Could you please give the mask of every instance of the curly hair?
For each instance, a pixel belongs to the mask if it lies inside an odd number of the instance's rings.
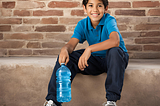
[[[103,2],[105,9],[108,5],[108,0],[100,0]],[[83,0],[82,3],[83,6],[84,4],[85,8],[89,0]]]

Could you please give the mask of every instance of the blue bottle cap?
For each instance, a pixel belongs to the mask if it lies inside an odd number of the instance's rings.
[[[61,65],[65,65],[65,63],[61,63]]]

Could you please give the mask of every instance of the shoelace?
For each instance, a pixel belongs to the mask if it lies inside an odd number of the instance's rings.
[[[114,101],[109,101],[105,102],[102,104],[103,106],[108,105],[113,105],[117,106]]]
[[[47,101],[45,101],[44,106],[56,106],[58,105],[55,105],[53,101],[51,100]],[[46,105],[46,103],[47,103],[47,104]]]
[[[107,104],[111,104],[114,105],[116,104],[112,101],[107,101]]]

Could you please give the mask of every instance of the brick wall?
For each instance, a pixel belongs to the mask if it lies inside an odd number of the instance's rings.
[[[82,0],[57,0],[51,1],[53,0],[1,0],[0,3],[0,56],[48,56],[55,55],[59,54],[61,47],[69,40],[78,21],[85,17],[81,4]],[[130,58],[160,58],[160,0],[110,0],[108,12],[112,15],[116,17],[118,24],[120,30],[126,44],[127,49],[129,50]],[[78,48],[84,48],[87,44],[83,45],[85,46],[79,45]]]

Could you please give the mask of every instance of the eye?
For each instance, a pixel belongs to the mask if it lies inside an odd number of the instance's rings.
[[[102,5],[98,5],[98,7],[102,7]]]
[[[93,7],[93,5],[88,5],[89,7]]]

